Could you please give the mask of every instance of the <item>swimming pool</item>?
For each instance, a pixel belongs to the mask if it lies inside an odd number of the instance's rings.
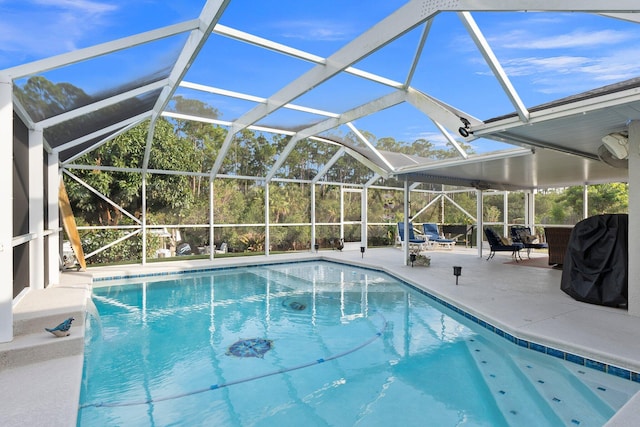
[[[156,277],[133,284],[103,282],[109,286],[94,287],[94,300],[100,317],[89,317],[78,425],[320,425],[345,426],[358,425],[536,425],[602,425],[640,388],[639,384],[517,346],[384,273],[327,262],[304,262],[222,270],[174,277]]]

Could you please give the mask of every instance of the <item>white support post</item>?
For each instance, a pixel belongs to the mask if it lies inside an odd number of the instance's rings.
[[[3,273],[3,279],[0,283],[0,342],[10,342],[13,338],[13,315],[12,311],[13,293],[13,249],[12,245],[13,231],[13,120],[12,81],[8,76],[0,75],[0,171],[2,184],[0,188],[0,203],[7,208],[0,211],[0,269]]]
[[[44,267],[45,263],[44,250],[44,217],[45,213],[44,206],[44,171],[42,166],[44,149],[43,148],[43,129],[29,130],[28,153],[29,176],[28,189],[29,206],[28,221],[28,225],[29,233],[36,236],[29,243],[29,285],[31,289],[44,289],[45,285],[45,272]]]
[[[524,216],[523,220],[525,226],[530,226],[531,222],[531,214],[530,210],[531,202],[531,190],[527,190],[523,193],[524,197],[523,199],[524,207],[523,205],[524,212]]]
[[[210,177],[209,184],[209,243],[210,253],[209,260],[213,261],[215,252],[214,237],[214,180]]]
[[[635,219],[640,218],[640,191],[636,187],[640,182],[640,121],[632,121],[629,126],[629,177],[629,187],[628,191],[629,203],[628,253],[628,260],[636,260],[640,254],[640,223]],[[633,316],[640,317],[640,281],[636,279],[640,276],[640,263],[628,262],[628,314]]]
[[[60,225],[58,199],[59,185],[60,181],[59,158],[57,153],[49,153],[47,156],[47,180],[48,186],[47,193],[47,218],[48,222],[46,227],[50,234],[47,236],[47,246],[45,251],[47,259],[46,285],[58,284],[60,277]]]
[[[441,218],[440,223],[443,224],[444,224],[445,218],[445,196],[444,198],[445,193],[444,189],[444,185],[442,185],[441,188],[441,198],[440,196],[441,202]]]
[[[510,235],[509,226],[508,205],[508,192],[504,190],[503,195],[503,234],[507,239]]]
[[[477,210],[476,214],[477,222],[476,236],[478,256],[482,258],[483,242],[483,194],[482,190],[476,190],[476,198]]]
[[[147,232],[146,203],[146,173],[142,173],[141,201],[142,204],[141,209],[142,213],[141,213],[142,247],[142,266],[146,265],[147,258],[146,254],[147,250]]]
[[[364,187],[361,193],[361,247],[367,247],[368,237],[367,229],[368,217],[367,213],[368,207],[368,188]]]
[[[537,191],[537,189],[534,189],[530,194],[529,207],[528,205],[529,211],[529,222],[528,224],[531,229],[532,232],[534,232],[536,224],[535,211],[535,203]]]
[[[406,179],[404,182],[404,201],[403,206],[404,212],[404,221],[403,225],[404,229],[404,241],[402,246],[403,252],[403,265],[408,265],[409,253],[409,229],[410,201],[410,190],[409,183]]]
[[[265,180],[264,184],[265,188],[264,190],[265,204],[265,241],[264,246],[265,255],[269,256],[270,236],[270,188],[269,181]]]
[[[310,208],[311,210],[310,214],[311,218],[310,217],[311,223],[311,251],[315,250],[313,245],[317,243],[316,234],[316,205],[315,207],[316,201],[316,186],[312,181],[310,190],[311,190],[310,196],[311,198],[311,204]]]
[[[530,227],[533,233],[535,218],[535,191],[528,190],[524,192],[524,225]]]
[[[588,202],[588,185],[585,184],[583,187],[583,209],[582,218],[585,219],[589,216],[588,213],[588,207],[589,209]]]
[[[340,186],[340,238],[344,240],[344,187],[341,183]]]

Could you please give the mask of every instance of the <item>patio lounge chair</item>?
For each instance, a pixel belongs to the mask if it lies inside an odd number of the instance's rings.
[[[524,245],[521,243],[510,243],[499,236],[493,229],[486,227],[485,229],[485,233],[488,242],[490,246],[490,253],[487,259],[488,260],[494,257],[496,252],[511,252],[514,259],[515,259],[517,263],[520,256],[519,251],[523,249]]]
[[[430,246],[430,243],[428,239],[417,238],[414,231],[413,224],[409,222],[408,226],[409,234],[409,248],[417,248],[418,251],[428,250]],[[398,236],[401,244],[404,245],[405,240],[404,231],[404,222],[398,222]]]
[[[448,249],[452,249],[456,242],[454,239],[447,239],[439,233],[438,225],[434,223],[423,223],[423,234],[428,238],[429,242],[434,243],[440,246]]]
[[[531,249],[546,249],[550,246],[546,243],[540,241],[539,237],[535,236],[531,234],[531,228],[524,226],[511,226],[511,238],[514,243],[522,243],[527,251],[528,258],[530,258],[530,253]]]

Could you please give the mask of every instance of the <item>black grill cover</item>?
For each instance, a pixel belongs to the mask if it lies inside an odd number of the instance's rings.
[[[628,292],[628,214],[609,214],[590,217],[576,224],[571,234],[564,260],[561,284],[561,289],[576,300],[589,303],[614,307],[626,307]]]

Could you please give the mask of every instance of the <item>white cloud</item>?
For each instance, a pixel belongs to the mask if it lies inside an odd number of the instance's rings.
[[[592,60],[586,57],[574,56],[556,56],[554,57],[524,57],[505,60],[502,64],[505,71],[509,76],[514,77],[533,75],[537,75],[541,73],[569,74],[575,72],[575,70],[589,64]]]
[[[353,31],[349,26],[330,21],[279,21],[274,26],[283,29],[282,34],[284,37],[298,39],[322,41],[334,41],[347,40],[353,35]]]
[[[105,18],[118,9],[114,3],[93,1],[73,0],[34,0],[19,7],[5,7],[0,14],[0,69],[5,66],[14,65],[76,49],[90,35],[94,35],[104,23]]]
[[[108,13],[117,9],[117,6],[110,3],[99,2],[95,1],[77,0],[34,0],[33,3],[37,5],[50,7],[68,11],[72,11],[75,13],[79,13],[92,15]]]
[[[569,33],[543,37],[538,36],[534,33],[520,30],[516,30],[496,38],[492,41],[498,46],[505,49],[533,49],[537,50],[544,49],[591,48],[589,49],[600,47],[607,45],[613,45],[629,41],[637,38],[637,35],[626,31],[606,30],[593,31],[581,30],[576,30]]]
[[[621,49],[609,52],[605,55],[594,55],[593,57],[577,56],[522,57],[504,61],[503,66],[507,74],[511,77],[529,77],[535,89],[543,93],[571,93],[575,87],[579,90],[624,80],[640,75],[640,63],[629,58],[640,58],[640,48],[633,49]]]
[[[566,22],[537,22],[529,21],[520,23],[520,27],[516,28],[503,26],[503,32],[488,39],[506,73],[518,87],[518,79],[527,81],[535,92],[562,95],[581,91],[638,76],[640,72],[640,63],[634,58],[640,58],[640,48],[630,47],[638,45],[640,34],[635,30],[604,28],[595,24],[590,28],[586,26],[577,29]],[[477,74],[487,75],[492,74],[485,69]]]
[[[445,149],[450,148],[448,141],[442,133],[438,132],[424,131],[420,131],[414,127],[412,128],[416,130],[416,132],[411,132],[411,128],[408,128],[404,135],[403,134],[405,140],[410,143],[420,139],[426,140],[433,144],[435,149]]]

